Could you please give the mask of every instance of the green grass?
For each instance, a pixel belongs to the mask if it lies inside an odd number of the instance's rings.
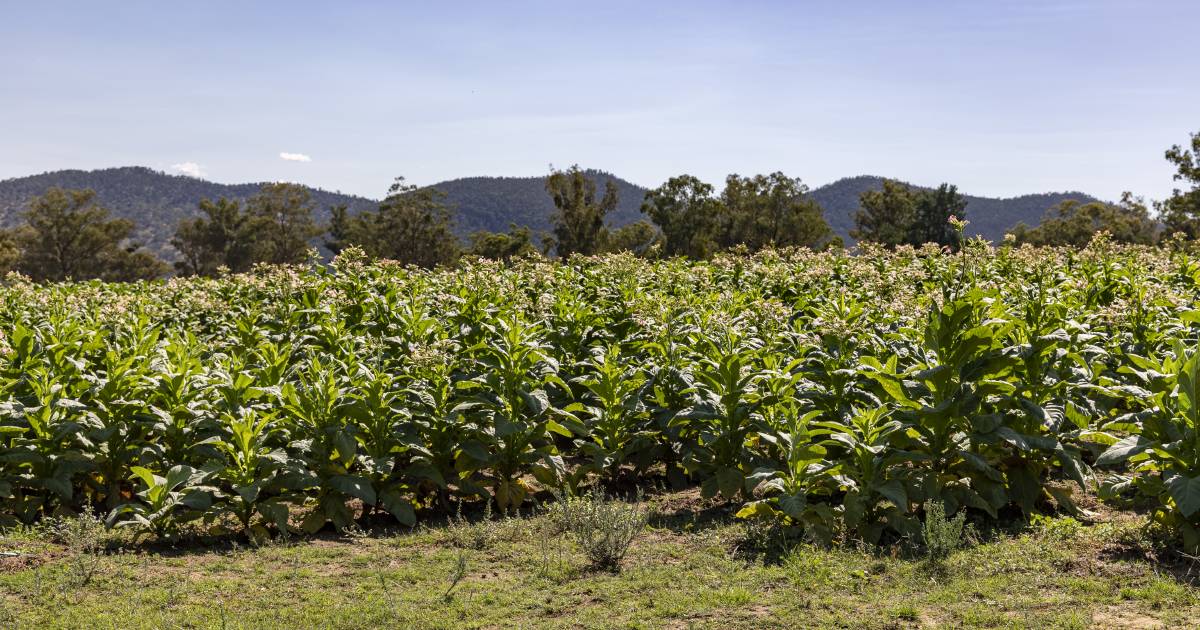
[[[33,532],[8,535],[0,548],[27,554],[0,562],[0,627],[176,628],[553,627],[677,628],[692,627],[810,627],[897,628],[942,626],[999,628],[1194,627],[1200,623],[1200,591],[1170,567],[1147,559],[1137,518],[1120,514],[1096,525],[1054,520],[1021,533],[994,536],[989,541],[953,553],[936,572],[922,561],[891,552],[792,546],[770,562],[746,552],[746,528],[719,511],[715,514],[685,512],[655,519],[634,544],[619,573],[592,570],[583,554],[543,516],[456,527],[426,527],[410,532],[386,532],[312,539],[252,548],[225,541],[213,546],[193,544],[176,548],[130,544],[126,539],[98,559],[88,581],[89,560]],[[465,575],[450,589],[460,555],[467,561]],[[487,535],[467,536],[483,526]]]

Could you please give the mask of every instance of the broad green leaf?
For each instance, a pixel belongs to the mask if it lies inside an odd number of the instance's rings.
[[[1097,458],[1096,466],[1118,464],[1126,461],[1131,457],[1152,447],[1155,443],[1139,435],[1131,435],[1115,443]]]
[[[1200,477],[1190,477],[1180,474],[1173,474],[1165,478],[1165,485],[1180,512],[1185,518],[1189,518],[1200,510]]]
[[[373,505],[377,503],[377,497],[370,481],[363,477],[351,475],[336,475],[329,478],[328,483],[330,488],[349,496],[361,499],[365,505]]]

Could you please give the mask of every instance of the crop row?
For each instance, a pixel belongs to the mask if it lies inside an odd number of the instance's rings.
[[[741,505],[739,515],[795,525],[816,539],[852,538],[874,542],[914,535],[927,500],[989,519],[1073,507],[1073,495],[1099,486],[1104,497],[1150,499],[1156,518],[1194,549],[1200,541],[1200,358],[1194,351],[1200,330],[1200,260],[1187,252],[1112,246],[1099,238],[1087,250],[989,248],[975,243],[956,254],[918,250],[813,253],[803,250],[721,257],[711,262],[645,261],[625,256],[425,271],[364,262],[350,250],[328,268],[260,268],[245,275],[118,285],[91,283],[36,286],[11,277],[0,293],[0,517],[12,524],[87,509],[104,511],[110,522],[168,536],[187,523],[246,528],[254,536],[281,529],[314,531],[384,512],[407,524],[457,498],[487,498],[504,510],[517,508],[541,488],[574,491],[593,483],[619,487],[665,479]]]

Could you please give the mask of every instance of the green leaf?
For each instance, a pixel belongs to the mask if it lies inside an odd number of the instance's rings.
[[[164,482],[168,490],[174,490],[192,477],[194,471],[191,467],[182,465],[175,465],[168,472]]]
[[[286,504],[280,503],[276,501],[268,501],[256,506],[257,512],[267,521],[277,526],[281,531],[285,531],[287,527],[289,512]]]
[[[1174,500],[1179,511],[1185,518],[1189,518],[1200,509],[1200,477],[1189,477],[1176,473],[1169,476],[1165,481],[1165,485],[1170,495]]]
[[[736,518],[743,519],[765,518],[768,519],[775,515],[776,511],[768,500],[760,500],[745,504],[735,515]]]
[[[416,525],[416,516],[411,502],[403,497],[400,493],[394,490],[385,490],[379,494],[379,502],[381,506],[399,522],[409,527]]]
[[[716,473],[717,486],[722,496],[728,499],[734,498],[742,489],[744,482],[744,477],[741,471],[733,468],[721,468]]]
[[[874,489],[877,493],[886,498],[898,507],[901,511],[906,513],[909,507],[908,502],[908,496],[903,484],[898,479],[892,479],[885,483],[875,486]]]
[[[1138,435],[1131,435],[1115,443],[1096,459],[1096,466],[1118,464],[1126,461],[1131,457],[1154,446],[1155,442]]]
[[[360,476],[348,475],[336,475],[329,478],[328,483],[329,487],[346,495],[358,498],[368,505],[375,505],[377,501],[376,493],[370,481]]]
[[[807,505],[807,499],[803,493],[783,495],[779,497],[779,507],[782,512],[793,519],[798,520],[801,518]]]
[[[357,443],[353,435],[348,431],[338,431],[334,437],[334,446],[339,458],[344,466],[349,467],[353,462],[357,453]]]
[[[145,484],[147,488],[153,488],[162,483],[162,478],[156,476],[149,469],[139,466],[132,466],[130,469],[134,476],[140,479]]]
[[[545,390],[536,390],[528,393],[522,392],[526,407],[532,417],[537,417],[542,415],[551,407]]]
[[[574,434],[567,428],[553,419],[549,419],[546,424],[547,430],[553,433],[566,437],[573,437]]]
[[[1041,496],[1042,486],[1036,475],[1026,466],[1016,466],[1006,471],[1007,482],[1009,493],[1013,500],[1022,510],[1026,514],[1031,514],[1034,510],[1035,503]]]

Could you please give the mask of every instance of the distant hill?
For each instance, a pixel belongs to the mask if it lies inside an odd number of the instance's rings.
[[[181,219],[197,215],[199,199],[222,197],[245,199],[261,189],[262,183],[221,184],[185,176],[168,174],[143,167],[123,167],[90,171],[66,170],[0,181],[0,226],[16,225],[29,199],[52,187],[91,188],[97,192],[98,201],[119,217],[130,219],[137,225],[136,238],[167,260],[175,257],[169,241]],[[550,230],[553,205],[544,188],[544,176],[527,177],[471,177],[440,182],[432,186],[447,193],[446,201],[454,210],[458,231],[463,237],[476,230],[505,231],[511,223],[530,227],[535,233]],[[1036,226],[1047,209],[1065,199],[1095,200],[1082,192],[1034,194],[1005,199],[968,196],[968,232],[996,241],[1020,221]],[[848,235],[861,192],[882,187],[883,177],[857,176],[812,189],[811,196],[822,205],[833,230],[850,242]],[[646,189],[603,171],[588,170],[601,191],[609,178],[617,184],[620,202],[616,211],[607,219],[611,226],[622,226],[643,218],[639,210]],[[377,200],[311,188],[320,222],[328,220],[330,206],[345,204],[354,212],[375,208]]]
[[[18,224],[29,200],[53,187],[96,190],[98,203],[109,209],[113,216],[132,220],[136,227],[135,239],[166,259],[174,259],[175,253],[169,242],[181,219],[199,215],[198,202],[202,199],[223,197],[244,200],[260,190],[263,183],[227,185],[186,176],[168,174],[143,167],[120,167],[92,171],[66,170],[0,181],[0,225],[7,226]],[[376,202],[365,198],[310,188],[321,221],[328,221],[330,206],[345,204],[356,211],[376,206]]]
[[[471,177],[440,182],[431,186],[446,193],[446,202],[454,209],[459,232],[466,235],[477,230],[506,231],[510,223],[529,227],[536,233],[550,230],[554,204],[545,189],[545,176],[530,177]],[[622,226],[645,218],[639,211],[646,189],[608,173],[590,169],[584,172],[597,184],[597,195],[603,195],[607,181],[613,181],[617,185],[619,203],[617,209],[606,218],[611,226]]]
[[[1095,197],[1079,192],[1059,192],[1032,194],[1009,198],[995,198],[972,196],[960,191],[967,198],[966,217],[969,222],[966,231],[970,236],[981,236],[994,242],[1002,240],[1004,234],[1018,223],[1023,222],[1031,226],[1039,224],[1047,210],[1065,200],[1072,199],[1084,202],[1097,201]],[[884,178],[876,176],[857,176],[839,180],[812,190],[810,194],[823,208],[832,228],[849,243],[849,232],[854,226],[854,217],[859,207],[858,200],[863,191],[882,189]]]

